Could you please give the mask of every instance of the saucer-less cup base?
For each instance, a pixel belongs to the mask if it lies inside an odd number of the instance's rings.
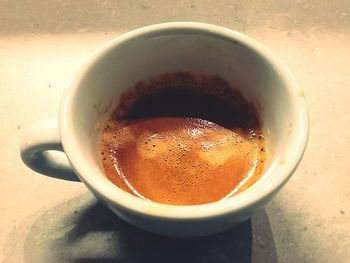
[[[224,28],[206,24],[186,22],[178,22],[154,25],[136,30],[121,36],[110,42],[90,57],[75,75],[69,84],[63,97],[58,121],[42,122],[28,129],[21,142],[21,158],[32,169],[50,176],[74,180],[74,172],[93,194],[124,220],[143,229],[165,235],[182,236],[196,236],[205,235],[225,230],[248,218],[256,211],[264,207],[290,178],[301,159],[306,146],[308,135],[308,117],[305,99],[302,91],[286,67],[269,51],[259,43],[241,34]],[[209,204],[190,206],[177,206],[160,204],[140,199],[121,190],[111,183],[104,175],[100,159],[99,141],[104,124],[118,104],[122,93],[137,82],[162,73],[176,72],[186,71],[216,74],[227,80],[235,87],[239,88],[248,101],[252,102],[258,110],[263,120],[263,128],[267,138],[269,156],[264,175],[260,180],[247,190],[229,199]],[[70,164],[56,152],[47,150],[64,150]]]

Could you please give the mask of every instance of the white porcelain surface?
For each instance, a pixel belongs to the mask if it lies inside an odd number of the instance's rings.
[[[206,24],[186,22],[178,22],[155,25],[139,29],[124,35],[112,41],[95,53],[82,67],[68,86],[62,100],[59,125],[63,147],[75,172],[93,193],[122,218],[131,223],[150,231],[167,235],[190,236],[204,235],[218,232],[230,227],[246,219],[266,204],[288,180],[293,173],[301,159],[306,145],[308,133],[308,118],[304,94],[290,73],[276,57],[259,43],[241,34],[224,28]],[[121,93],[139,81],[164,73],[178,71],[191,71],[219,75],[241,90],[247,99],[256,105],[260,113],[269,144],[268,149],[270,157],[263,177],[249,189],[229,199],[204,205],[188,206],[172,206],[142,200],[117,188],[104,176],[99,154],[99,147],[100,134],[106,120],[119,102]],[[26,161],[25,148],[22,147],[22,155]],[[24,143],[28,138],[24,135]],[[37,132],[38,139],[42,136]]]

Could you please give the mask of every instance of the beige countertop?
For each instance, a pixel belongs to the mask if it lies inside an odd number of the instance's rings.
[[[81,1],[39,1],[0,0],[0,95],[1,114],[0,144],[2,152],[0,159],[0,261],[5,262],[283,262],[350,262],[350,162],[347,158],[350,154],[350,0],[322,1],[315,0],[279,1],[212,1],[208,0],[160,1]],[[214,236],[194,239],[177,239],[154,236],[130,226],[120,220],[97,202],[81,183],[63,181],[39,175],[24,166],[19,157],[19,140],[23,128],[38,120],[45,118],[56,118],[60,99],[66,84],[77,67],[93,51],[104,43],[125,32],[142,26],[160,22],[180,20],[206,22],[228,27],[246,34],[261,42],[277,54],[291,70],[304,90],[309,104],[311,127],[309,143],[301,165],[287,185],[265,209],[251,219],[228,231]]]

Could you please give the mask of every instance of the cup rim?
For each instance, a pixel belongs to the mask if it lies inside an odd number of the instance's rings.
[[[143,27],[124,34],[107,43],[94,53],[80,68],[68,85],[62,99],[59,117],[59,126],[63,148],[75,172],[84,184],[96,195],[111,205],[138,215],[171,220],[190,220],[210,218],[241,212],[250,207],[259,206],[267,200],[285,184],[293,174],[301,160],[306,148],[309,132],[309,119],[305,96],[299,96],[304,93],[289,70],[280,60],[277,56],[257,41],[236,31],[226,28],[210,24],[195,22],[167,22]],[[71,106],[77,93],[78,84],[95,62],[111,49],[126,42],[139,37],[157,32],[170,31],[195,31],[231,41],[235,43],[240,43],[258,54],[278,72],[290,94],[296,97],[296,108],[300,129],[294,151],[287,162],[283,166],[279,176],[271,176],[273,166],[279,164],[272,164],[263,176],[268,177],[266,185],[260,185],[256,183],[244,191],[234,196],[234,200],[228,199],[206,204],[184,206],[161,204],[140,199],[118,188],[106,178],[99,178],[99,172],[85,164],[83,156],[76,151],[77,143],[71,136],[72,130],[70,119],[73,113]]]

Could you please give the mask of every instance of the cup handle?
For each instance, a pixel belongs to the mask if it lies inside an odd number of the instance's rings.
[[[73,171],[73,170],[64,152],[60,137],[57,120],[43,120],[25,129],[20,143],[20,154],[23,161],[28,167],[37,172],[52,177],[72,181],[80,181]]]

